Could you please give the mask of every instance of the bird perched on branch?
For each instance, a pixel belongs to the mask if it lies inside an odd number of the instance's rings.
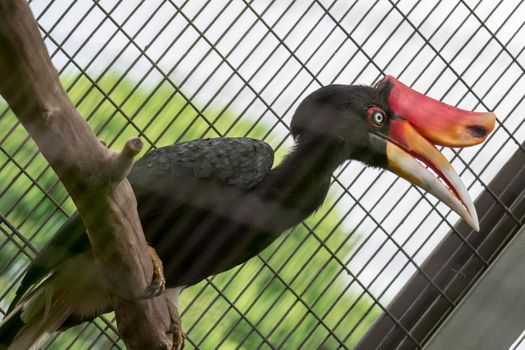
[[[367,166],[387,169],[434,195],[456,212],[475,230],[479,228],[475,208],[464,185],[450,164],[434,145],[465,147],[481,143],[493,129],[495,122],[495,114],[464,111],[427,97],[409,88],[389,75],[374,86],[329,85],[313,92],[300,103],[291,121],[291,132],[296,142],[295,147],[281,163],[273,169],[273,150],[263,141],[245,138],[222,138],[190,141],[153,150],[135,164],[129,176],[138,204],[138,211],[147,240],[152,247],[151,254],[158,272],[147,296],[152,297],[163,293],[165,276],[166,296],[174,310],[173,329],[178,346],[183,340],[177,309],[178,294],[182,288],[196,283],[211,275],[218,274],[246,261],[267,247],[285,230],[301,222],[321,205],[329,188],[331,175],[338,166],[349,159],[361,161]],[[52,333],[91,319],[112,309],[109,293],[98,267],[94,262],[90,244],[80,217],[75,214],[58,232],[30,265],[6,317],[0,327],[0,349],[23,349],[40,344]],[[160,271],[160,260],[164,265],[164,272]]]

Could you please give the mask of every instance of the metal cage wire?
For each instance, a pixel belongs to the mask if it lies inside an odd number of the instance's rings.
[[[490,189],[486,186],[514,153],[524,152],[525,29],[520,15],[525,9],[522,1],[471,0],[424,2],[404,0],[352,1],[309,0],[283,1],[95,0],[91,1],[37,0],[29,1],[53,61],[73,102],[108,146],[118,148],[130,136],[139,135],[149,149],[191,138],[227,136],[248,136],[264,139],[276,149],[278,158],[293,144],[288,131],[291,115],[302,98],[320,86],[335,83],[370,85],[388,73],[423,93],[466,109],[495,111],[498,118],[496,129],[484,144],[472,148],[441,150],[459,172],[473,198]],[[262,254],[241,266],[190,288],[182,294],[183,325],[188,337],[188,348],[328,348],[353,348],[380,315],[386,315],[404,331],[416,349],[425,344],[390,313],[387,306],[415,272],[421,274],[452,309],[459,301],[449,296],[420,265],[453,227],[459,217],[428,194],[391,175],[349,161],[335,172],[327,201],[318,213],[283,236]],[[65,190],[4,102],[0,117],[0,311],[3,315],[30,261],[75,209]],[[52,338],[46,348],[124,348],[110,314]],[[493,193],[494,201],[501,203],[517,227],[524,222]],[[466,240],[462,241],[487,267],[491,262]]]

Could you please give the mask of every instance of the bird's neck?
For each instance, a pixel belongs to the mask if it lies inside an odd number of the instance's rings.
[[[312,139],[312,140],[299,142],[291,153],[272,172],[270,182],[270,192],[272,197],[286,207],[299,211],[305,217],[317,210],[324,200],[329,189],[331,176],[337,167],[346,159],[344,147],[340,144],[335,142],[330,142]]]

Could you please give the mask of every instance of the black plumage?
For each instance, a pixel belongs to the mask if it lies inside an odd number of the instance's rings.
[[[492,113],[471,114],[421,96],[391,77],[387,77],[374,87],[341,85],[323,87],[306,97],[299,105],[293,117],[290,130],[297,144],[280,164],[272,169],[274,151],[263,141],[246,138],[222,138],[191,141],[160,148],[149,152],[134,165],[128,178],[136,195],[139,214],[146,239],[163,261],[167,288],[193,285],[209,276],[225,271],[248,260],[267,247],[285,230],[299,223],[320,207],[329,190],[331,176],[337,167],[348,159],[358,160],[369,166],[387,169],[432,192],[477,228],[477,219],[472,202],[457,175],[439,152],[419,131],[439,141],[460,145],[469,145],[483,140],[465,138],[464,129],[482,122],[490,131],[495,119]],[[40,329],[34,338],[32,332],[49,303],[67,304],[68,309],[59,309],[52,313],[53,324],[44,330],[48,334],[59,328],[65,328],[111,310],[109,292],[95,265],[83,223],[78,215],[74,215],[57,233],[48,245],[40,252],[27,271],[10,309],[9,317],[18,317],[25,322],[18,342],[28,345],[44,338]],[[435,109],[453,112],[469,121],[464,124],[452,119],[433,124],[426,130],[416,129],[419,117],[410,112],[414,100],[419,102],[419,109],[430,113]],[[0,331],[19,324],[9,318],[0,326]],[[431,173],[419,161],[436,171]],[[85,276],[75,277],[85,268]]]
[[[176,274],[181,268],[170,262],[173,255],[177,254],[177,244],[184,245],[186,233],[197,229],[205,220],[221,220],[212,213],[207,213],[205,208],[192,207],[191,202],[197,201],[199,196],[206,196],[224,186],[244,192],[258,185],[271,169],[273,162],[273,151],[269,145],[262,141],[248,138],[219,138],[215,139],[200,139],[159,148],[146,153],[143,158],[135,163],[128,178],[137,198],[139,214],[148,242],[166,254],[159,254],[166,263],[166,273],[171,270]],[[12,304],[36,281],[62,264],[67,258],[91,249],[90,243],[80,216],[76,213],[67,221],[31,264],[17,292],[17,297]],[[178,285],[181,278],[176,275],[168,283],[168,287]],[[188,278],[184,278],[182,283],[189,283]],[[185,254],[178,254],[184,261]]]
[[[168,288],[194,284],[208,276],[222,272],[249,259],[264,249],[284,231],[307,217],[321,205],[329,188],[330,178],[335,168],[359,150],[361,158],[366,152],[366,123],[363,118],[362,103],[381,103],[381,97],[375,88],[337,85],[323,88],[312,94],[301,103],[293,119],[292,134],[298,143],[281,164],[272,170],[273,150],[263,141],[247,138],[232,138],[202,139],[167,146],[149,152],[134,165],[128,177],[137,198],[139,215],[148,243],[154,247],[162,260]],[[71,257],[91,250],[81,218],[76,214],[62,227],[29,267],[12,305],[41,277],[58,268]],[[352,91],[367,97],[358,100],[350,98]],[[72,317],[79,321],[85,318]],[[351,129],[346,124],[353,124]]]
[[[147,240],[157,251],[164,263],[168,287],[195,283],[210,275],[223,271],[252,257],[266,247],[284,230],[300,222],[320,206],[328,190],[330,176],[337,166],[350,157],[354,150],[362,148],[361,157],[366,153],[367,127],[363,119],[363,104],[381,104],[383,99],[376,89],[363,86],[334,85],[319,89],[306,98],[297,109],[291,125],[292,134],[297,141],[295,148],[279,166],[272,170],[273,150],[263,141],[247,138],[232,138],[202,139],[167,146],[149,152],[133,166],[129,179],[137,198],[139,214]],[[59,265],[67,258],[91,248],[81,220],[76,214],[61,229],[31,265],[16,295],[21,295],[36,280]],[[359,98],[352,98],[357,93]]]

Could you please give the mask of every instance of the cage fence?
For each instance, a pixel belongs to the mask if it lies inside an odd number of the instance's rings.
[[[247,263],[184,290],[181,305],[187,348],[250,349],[421,348],[446,314],[452,310],[475,280],[523,223],[524,215],[513,203],[523,189],[524,142],[525,38],[523,1],[470,0],[425,2],[404,0],[354,1],[304,0],[290,1],[72,0],[34,0],[29,2],[54,64],[73,102],[101,139],[117,150],[131,136],[139,135],[149,149],[195,138],[246,136],[263,139],[277,151],[276,164],[293,144],[287,125],[299,101],[318,87],[334,83],[370,85],[389,73],[422,93],[469,110],[495,111],[498,118],[495,130],[484,144],[466,149],[442,149],[476,201],[488,234],[503,219],[507,225],[496,234],[472,236],[457,222],[458,216],[430,195],[387,173],[348,161],[334,175],[328,198],[320,210]],[[4,314],[30,261],[75,210],[70,197],[5,102],[0,104],[0,313]],[[45,346],[50,349],[102,349],[125,348],[117,333],[113,314],[109,314],[53,337]],[[475,270],[445,269],[460,249],[477,265]],[[422,329],[421,322],[438,302],[441,311]],[[451,292],[455,277],[463,273],[473,277]],[[448,241],[450,250],[438,262],[432,260]],[[483,245],[492,238],[490,252]]]

